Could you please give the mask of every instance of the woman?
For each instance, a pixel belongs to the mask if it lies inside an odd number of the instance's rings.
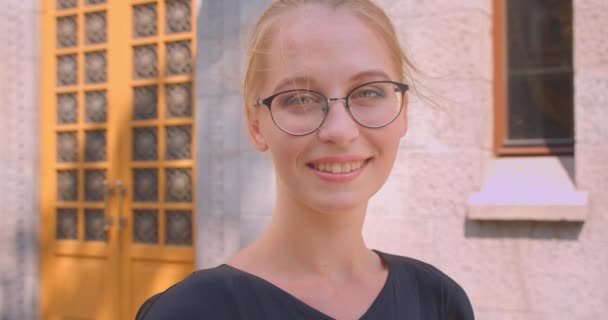
[[[453,280],[430,265],[412,259],[367,249],[362,236],[362,228],[369,199],[382,187],[391,171],[400,142],[407,132],[408,89],[406,75],[410,65],[399,45],[392,25],[382,10],[367,0],[278,0],[260,18],[254,31],[244,89],[244,97],[250,135],[255,148],[272,154],[277,178],[277,196],[271,224],[258,240],[221,266],[196,272],[168,290],[149,299],[138,312],[138,319],[392,319],[473,319],[473,313],[466,294]]]

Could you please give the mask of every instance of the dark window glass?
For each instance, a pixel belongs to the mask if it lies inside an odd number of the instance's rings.
[[[571,146],[573,142],[573,94],[572,31],[572,0],[506,0],[507,12],[508,90],[508,117],[506,146]]]

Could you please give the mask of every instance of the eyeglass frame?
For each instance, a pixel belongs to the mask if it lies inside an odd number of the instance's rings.
[[[263,99],[257,99],[254,108],[263,105],[267,107],[269,111],[274,124],[278,128],[285,133],[294,136],[303,136],[308,135],[318,130],[323,124],[327,118],[328,111],[330,106],[330,103],[334,101],[344,100],[345,101],[344,105],[349,115],[354,122],[363,127],[373,129],[379,129],[387,126],[394,122],[400,115],[403,109],[405,93],[409,90],[409,85],[391,80],[377,80],[360,84],[349,90],[345,97],[337,98],[329,98],[319,91],[306,89],[293,89],[281,91]],[[323,118],[318,126],[308,132],[300,134],[297,134],[287,131],[277,124],[272,111],[271,106],[274,99],[281,94],[292,92],[297,92],[299,91],[304,91],[317,94],[324,98],[325,102]],[[368,126],[361,123],[353,116],[349,102],[350,95],[354,92],[362,87],[377,83],[389,83],[394,85],[401,91],[401,104],[399,108],[399,111],[392,120],[381,126]]]

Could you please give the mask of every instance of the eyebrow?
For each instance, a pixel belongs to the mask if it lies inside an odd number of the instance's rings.
[[[292,77],[286,78],[279,82],[279,84],[275,87],[273,92],[279,92],[284,87],[298,83],[306,82],[310,84],[315,82],[312,78],[305,76],[295,76],[297,77]]]
[[[362,72],[361,72],[355,75],[350,79],[351,83],[354,82],[367,78],[382,78],[382,80],[390,80],[390,78],[387,73],[384,72],[380,70],[370,70]]]
[[[368,78],[381,78],[381,80],[390,80],[388,74],[380,70],[370,70],[364,71],[353,76],[348,80],[351,84],[362,80]],[[279,92],[282,88],[286,86],[304,82],[308,83],[308,87],[310,88],[310,83],[315,84],[316,82],[313,78],[306,76],[296,76],[283,79],[275,87],[273,92]]]

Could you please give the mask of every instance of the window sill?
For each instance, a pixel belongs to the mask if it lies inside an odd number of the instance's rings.
[[[574,162],[571,156],[565,157],[547,156],[545,157],[518,157],[498,158],[490,160],[485,176],[485,182],[480,192],[470,195],[468,203],[468,218],[472,220],[536,221],[561,221],[580,222],[585,221],[588,210],[588,197],[587,192],[577,191],[572,181]]]

